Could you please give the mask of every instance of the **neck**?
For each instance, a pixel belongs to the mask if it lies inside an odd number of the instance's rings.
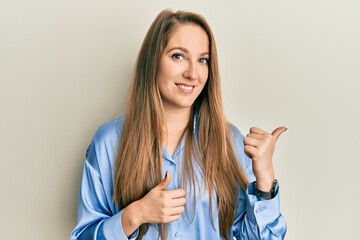
[[[191,110],[191,108],[182,108],[184,109],[169,110],[165,109],[164,112],[165,121],[163,122],[165,123],[164,130],[164,144],[170,153],[171,154],[172,154],[176,147],[189,121]]]
[[[164,123],[166,124],[166,132],[172,132],[182,130],[186,127],[189,121],[191,110],[191,108],[182,108],[184,109],[168,110],[165,109],[164,114],[165,119]]]

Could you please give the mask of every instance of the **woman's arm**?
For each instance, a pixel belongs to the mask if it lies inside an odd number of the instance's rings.
[[[122,228],[121,217],[124,211],[120,211],[114,214],[110,208],[103,188],[100,176],[92,166],[86,161],[85,163],[78,204],[78,224],[71,234],[70,239],[75,240],[95,239],[100,240],[113,240],[117,239],[121,240],[136,239],[134,238],[128,238]]]
[[[110,240],[115,239],[119,240],[135,239],[138,234],[137,228],[144,223],[166,223],[174,221],[180,218],[180,214],[184,211],[185,197],[185,191],[182,189],[166,190],[171,180],[169,172],[165,178],[144,197],[141,199],[132,203],[124,209],[117,211],[113,203],[112,188],[112,173],[111,160],[106,158],[114,155],[115,151],[110,143],[101,138],[99,139],[95,136],[93,142],[88,148],[86,161],[85,161],[78,204],[78,224],[71,234],[70,240],[95,239],[100,240],[105,239]],[[97,158],[101,159],[100,163]]]
[[[280,239],[284,239],[287,228],[285,220],[280,212],[280,194],[278,188],[273,198],[269,200],[263,200],[255,195],[255,184],[256,178],[254,174],[252,160],[245,154],[244,147],[244,138],[238,130],[234,127],[235,136],[234,143],[234,147],[241,165],[244,169],[250,183],[245,193],[242,189],[239,190],[238,201],[235,218],[232,229],[232,235],[238,239]]]
[[[117,210],[112,201],[112,170],[110,162],[113,160],[107,157],[114,155],[116,150],[116,143],[112,144],[113,140],[116,136],[110,139],[109,134],[104,134],[104,128],[96,133],[93,140],[86,153],[86,160],[84,165],[78,204],[78,224],[72,232],[69,240],[95,239],[100,240],[106,239],[109,240],[125,240],[129,239],[122,229],[122,218],[123,210],[119,211]],[[130,237],[130,239],[136,239],[136,231],[133,236]],[[101,158],[101,162],[97,161]]]
[[[236,211],[236,218],[233,224],[232,231],[233,236],[237,237],[237,239],[256,239],[273,240],[284,239],[287,228],[285,220],[280,211],[280,192],[278,188],[274,197],[269,200],[262,200],[255,195],[255,182],[253,181],[248,186],[248,187],[245,193],[241,188],[239,191],[238,205]],[[250,180],[254,180],[254,176],[251,167],[245,170]]]

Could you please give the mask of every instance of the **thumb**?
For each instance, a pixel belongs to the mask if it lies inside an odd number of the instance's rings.
[[[156,187],[157,188],[163,190],[165,190],[167,188],[171,181],[171,177],[169,172],[166,172],[165,177]]]
[[[285,127],[279,127],[275,129],[271,134],[273,136],[274,140],[274,142],[276,142],[281,134],[287,130],[287,128]]]

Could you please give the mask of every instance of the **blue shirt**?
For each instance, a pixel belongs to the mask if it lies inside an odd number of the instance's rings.
[[[97,130],[91,144],[87,150],[82,179],[78,205],[78,224],[70,235],[70,240],[99,239],[115,240],[136,239],[138,232],[137,230],[128,238],[123,231],[121,221],[123,209],[118,210],[113,200],[113,183],[115,159],[124,118],[122,117],[105,124]],[[231,127],[234,147],[239,161],[246,173],[250,182],[245,193],[239,186],[239,193],[233,197],[239,198],[235,215],[235,219],[229,233],[229,239],[267,239],[283,239],[286,232],[286,223],[280,212],[279,191],[277,191],[275,197],[269,200],[262,200],[254,195],[254,183],[255,177],[252,170],[251,159],[245,155],[243,137],[235,127]],[[219,228],[219,220],[217,216],[217,205],[215,193],[211,206],[213,216],[210,216],[210,206],[209,195],[200,180],[195,204],[190,189],[186,190],[186,210],[179,220],[168,224],[168,239],[179,240],[183,239],[213,240],[221,239]],[[163,176],[167,170],[171,175],[171,182],[167,189],[179,189],[179,173],[184,155],[184,140],[182,140],[172,156],[163,147]],[[143,240],[152,240],[157,239],[158,235],[155,225],[151,225]],[[194,169],[196,176],[201,177],[200,168],[195,165]]]

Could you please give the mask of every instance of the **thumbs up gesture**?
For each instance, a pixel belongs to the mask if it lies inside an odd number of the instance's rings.
[[[259,128],[251,127],[249,135],[248,133],[244,139],[244,149],[246,154],[253,160],[252,165],[254,173],[257,183],[257,188],[262,191],[268,192],[270,191],[275,177],[274,174],[273,162],[272,160],[276,142],[280,135],[288,129],[284,127],[278,127],[270,134]]]
[[[184,212],[184,205],[186,202],[184,189],[166,190],[171,181],[170,173],[167,172],[165,178],[156,186],[146,194],[143,198],[139,200],[138,209],[138,213],[140,217],[141,224],[146,223],[167,223],[175,221],[179,219],[182,212]]]

